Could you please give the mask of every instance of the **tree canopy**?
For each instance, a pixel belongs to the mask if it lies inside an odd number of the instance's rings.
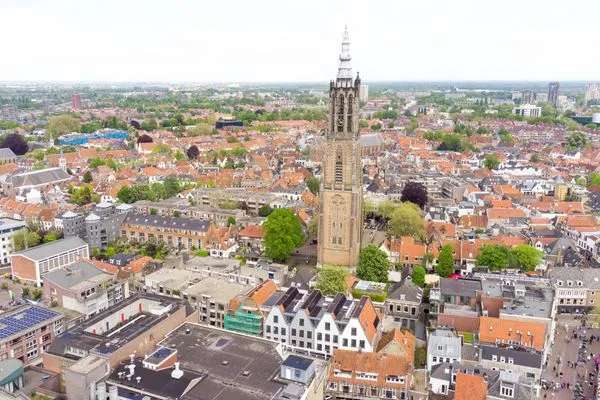
[[[494,170],[498,168],[500,164],[500,160],[498,158],[496,154],[492,153],[488,154],[486,154],[484,160],[484,165],[487,169],[492,170]]]
[[[316,196],[319,192],[320,188],[320,183],[319,179],[314,176],[311,176],[305,180],[306,184],[311,193],[315,194]]]
[[[184,188],[175,177],[167,177],[162,183],[156,182],[150,185],[146,184],[141,184],[129,186],[124,186],[117,192],[117,198],[122,202],[130,204],[140,200],[145,200],[156,201],[172,197],[179,193]]]
[[[411,236],[419,239],[424,237],[425,231],[425,223],[418,206],[409,202],[404,202],[395,207],[391,212],[388,223],[388,233],[396,237],[407,236]]]
[[[186,154],[187,156],[190,160],[197,159],[200,153],[198,148],[196,145],[192,145],[187,149]]]
[[[438,262],[436,266],[436,272],[439,276],[443,277],[447,277],[451,275],[454,271],[454,250],[452,246],[446,243],[440,250],[438,258]]]
[[[13,133],[5,136],[0,142],[0,148],[8,148],[12,150],[15,155],[22,155],[26,154],[29,148],[28,144],[21,134]]]
[[[301,224],[299,219],[291,209],[282,208],[274,210],[267,218],[263,226],[265,232],[264,236],[265,252],[266,256],[276,261],[281,262],[285,261],[293,252],[297,248],[304,242],[304,237]]]
[[[577,131],[570,134],[567,138],[567,143],[566,141],[568,151],[578,151],[582,149],[586,146],[588,142],[588,138],[586,134],[580,131]]]
[[[91,203],[100,203],[100,196],[95,192],[90,184],[85,184],[79,187],[71,187],[69,190],[70,198],[70,202],[82,206]]]
[[[356,272],[357,276],[361,279],[369,281],[380,282],[386,283],[388,279],[389,261],[386,253],[374,245],[368,245],[360,251],[359,262]]]
[[[22,229],[14,234],[12,238],[13,240],[13,247],[15,251],[20,251],[26,248],[30,248],[36,246],[40,243],[42,239],[40,235],[36,232],[28,229]]]
[[[405,185],[402,191],[401,196],[401,202],[406,202],[407,201],[417,205],[423,210],[427,202],[427,191],[424,185],[421,183],[413,181],[408,181]]]
[[[419,265],[413,269],[411,276],[411,279],[414,284],[420,287],[424,287],[425,283],[425,278],[426,272],[424,267]]]
[[[507,268],[518,268],[524,271],[533,271],[536,267],[542,261],[543,253],[539,250],[529,245],[525,244],[518,245],[512,248],[502,245],[493,244],[482,246],[480,253],[476,260],[476,265],[487,267],[491,270],[499,270]]]
[[[349,274],[346,268],[335,266],[324,265],[318,270],[315,288],[321,291],[325,295],[334,295],[338,293],[344,293],[347,291],[346,278]]]
[[[62,115],[54,116],[49,118],[47,127],[47,131],[50,136],[54,139],[56,139],[62,135],[73,132],[80,132],[80,121],[76,118],[68,114],[64,114]]]

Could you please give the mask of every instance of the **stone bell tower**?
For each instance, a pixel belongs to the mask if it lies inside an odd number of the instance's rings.
[[[353,78],[350,63],[351,57],[349,51],[349,36],[346,28],[343,38],[341,53],[339,57],[340,62],[336,79],[330,82],[329,99],[329,125],[327,130],[323,166],[323,177],[321,186],[318,247],[318,264],[337,265],[355,267],[358,263],[362,231],[362,179],[361,148],[358,140],[359,132],[359,99],[360,77]]]

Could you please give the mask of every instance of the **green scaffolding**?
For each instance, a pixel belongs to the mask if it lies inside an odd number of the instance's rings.
[[[240,309],[235,312],[235,314],[226,314],[224,318],[224,329],[252,335],[260,335],[262,330],[262,316],[249,312]]]

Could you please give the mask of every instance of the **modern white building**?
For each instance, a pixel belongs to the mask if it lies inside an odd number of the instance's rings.
[[[452,331],[453,330],[440,328],[432,332],[428,338],[427,349],[427,369],[430,373],[433,367],[444,362],[448,363],[461,362],[462,360],[462,338]]]
[[[0,218],[0,265],[5,265],[9,264],[10,260],[10,256],[13,250],[13,237],[15,233],[22,229],[26,226],[25,222],[17,220],[6,218]]]
[[[288,349],[327,357],[332,355],[335,349],[372,352],[382,329],[382,324],[369,297],[363,297],[359,300],[348,298],[342,294],[337,294],[334,299],[323,295],[317,289],[307,293],[302,293],[296,288],[290,288],[273,304],[264,322],[263,337],[280,342]]]
[[[594,101],[599,101],[600,99],[600,83],[588,83],[586,87],[585,96],[585,103],[587,104]]]
[[[513,108],[512,113],[516,115],[527,117],[539,117],[541,116],[542,108],[538,106],[530,104],[524,104],[520,106]]]

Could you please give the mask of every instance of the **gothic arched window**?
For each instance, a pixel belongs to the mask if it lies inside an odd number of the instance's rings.
[[[336,147],[335,164],[335,183],[342,183],[343,181],[343,161],[342,152],[340,147]]]
[[[345,116],[344,107],[344,97],[343,92],[339,94],[337,102],[338,102],[337,107],[337,127],[336,131],[340,133],[344,132],[344,114]]]
[[[341,196],[337,195],[332,199],[331,227],[331,243],[335,245],[343,245],[342,235],[343,237],[343,220],[344,216],[345,202]]]
[[[347,112],[347,124],[346,122],[347,131],[350,132],[352,131],[353,105],[353,96],[351,93],[348,97]]]

